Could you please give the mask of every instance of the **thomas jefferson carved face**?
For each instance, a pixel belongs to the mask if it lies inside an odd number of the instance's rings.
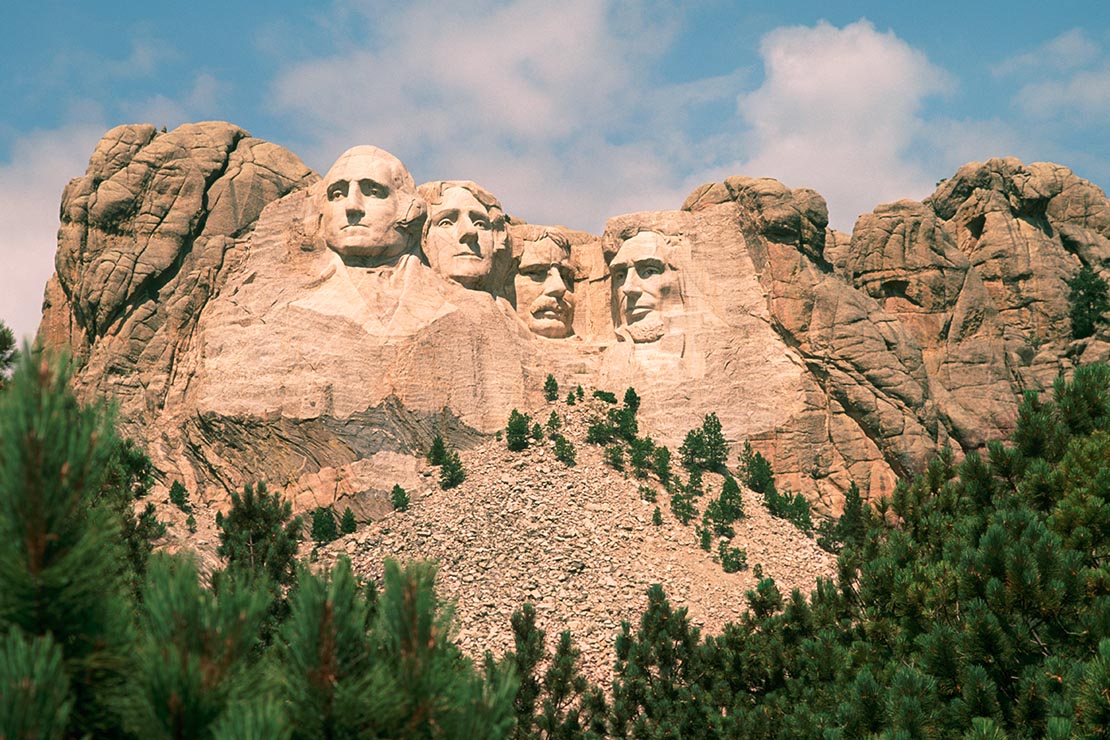
[[[401,256],[415,248],[415,238],[410,227],[422,211],[411,176],[400,161],[383,150],[367,146],[351,148],[339,158],[324,178],[321,226],[326,244],[347,262],[371,267],[395,264]]]
[[[624,241],[610,263],[612,287],[620,328],[626,329],[635,343],[654,342],[662,337],[665,330],[664,317],[671,302],[678,299],[676,272],[668,262],[669,247],[664,237],[656,232],[642,231]]]
[[[430,266],[436,271],[468,288],[477,289],[483,287],[492,269],[496,241],[494,215],[466,188],[457,186],[444,189],[439,203],[430,203],[428,225],[424,248]]]
[[[561,237],[546,234],[540,241],[526,243],[514,281],[518,312],[534,334],[549,338],[562,338],[573,334],[574,295],[573,291],[573,276],[569,258],[569,244]]]

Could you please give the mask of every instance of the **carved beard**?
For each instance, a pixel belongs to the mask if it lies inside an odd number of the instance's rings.
[[[649,343],[660,340],[664,334],[664,325],[662,320],[656,313],[652,315],[633,323],[625,325],[625,328],[634,343]]]

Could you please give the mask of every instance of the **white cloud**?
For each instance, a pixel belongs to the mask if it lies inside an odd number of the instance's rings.
[[[1058,118],[1075,115],[1086,118],[1086,124],[1102,126],[1110,122],[1110,60],[1096,68],[1080,70],[1063,79],[1037,81],[1024,85],[1016,95],[1015,102],[1024,112],[1032,117],[1041,119]]]
[[[83,124],[27,134],[13,145],[10,161],[0,164],[0,256],[4,264],[0,272],[0,316],[18,336],[33,337],[41,316],[41,305],[45,284],[53,271],[59,208],[63,187],[68,180],[84,173],[90,154],[105,130],[102,124]]]
[[[879,33],[869,21],[862,20],[839,29],[823,22],[814,27],[779,28],[764,37],[761,48],[766,74],[761,88],[738,98],[739,114],[752,129],[747,141],[750,154],[738,165],[745,174],[775,177],[791,187],[812,187],[829,200],[831,223],[838,229],[849,230],[856,217],[880,203],[903,197],[920,198],[931,192],[935,181],[913,155],[913,149],[927,129],[921,110],[926,97],[950,90],[953,84],[944,71],[931,64],[925,56],[892,33]]]
[[[273,87],[274,107],[301,120],[310,146],[300,154],[317,169],[325,169],[346,147],[369,142],[394,152],[409,164],[417,180],[467,178],[476,180],[501,196],[508,211],[533,221],[560,222],[597,231],[625,193],[640,194],[639,208],[678,207],[682,196],[670,189],[681,179],[680,166],[667,153],[682,106],[722,94],[710,84],[684,87],[670,100],[660,100],[645,71],[662,53],[674,28],[644,5],[616,4],[599,0],[519,0],[509,3],[473,3],[463,6],[343,4],[333,16],[341,19],[332,54],[291,65],[280,73]],[[353,25],[365,27],[362,44],[347,43]],[[654,129],[644,121],[670,118],[665,130]]]
[[[1047,71],[1063,71],[1085,66],[1095,61],[1101,53],[1099,45],[1080,28],[1073,28],[1057,36],[1031,51],[1007,59],[992,67],[991,71],[997,76],[1019,75],[1032,73],[1040,75]]]

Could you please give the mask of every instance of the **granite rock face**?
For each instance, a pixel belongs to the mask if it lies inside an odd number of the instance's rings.
[[[717,413],[734,451],[747,441],[771,459],[780,487],[804,491],[823,512],[837,512],[852,480],[872,498],[890,493],[897,477],[919,471],[942,446],[963,454],[1010,430],[1022,391],[1045,389],[1058,373],[1110,354],[1105,335],[1071,340],[1067,281],[1085,264],[1106,275],[1110,257],[1110,207],[1102,191],[1060,166],[1006,159],[966,165],[924,202],[899,201],[859,217],[851,236],[829,230],[825,201],[812,190],[741,176],[699,187],[677,211],[635,213],[611,218],[601,236],[519,221],[492,193],[469,181],[437,181],[417,187],[402,162],[375,147],[352,148],[321,179],[292,154],[225,123],[203,123],[160,134],[148,126],[123,126],[108,133],[94,152],[87,175],[70,183],[63,198],[55,276],[47,286],[40,342],[71,347],[80,362],[79,389],[117,399],[127,432],[144,440],[164,480],[181,479],[200,498],[219,503],[229,490],[260,479],[285,492],[301,509],[334,503],[376,517],[393,483],[419,485],[423,451],[436,432],[467,449],[503,428],[510,410],[539,408],[543,378],[621,393],[631,385],[642,396],[641,432],[675,449],[708,412]]]

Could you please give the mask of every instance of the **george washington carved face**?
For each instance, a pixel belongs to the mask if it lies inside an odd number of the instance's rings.
[[[526,243],[520,258],[514,283],[518,312],[534,334],[549,338],[563,338],[573,334],[574,299],[573,286],[573,273],[570,262],[570,243],[560,234],[548,231],[538,241]]]
[[[323,179],[319,207],[321,213],[319,227],[326,245],[350,264],[373,267],[395,264],[402,255],[415,251],[420,218],[424,212],[423,202],[417,196],[413,179],[401,162],[383,150],[368,146],[358,146],[342,154]]]

